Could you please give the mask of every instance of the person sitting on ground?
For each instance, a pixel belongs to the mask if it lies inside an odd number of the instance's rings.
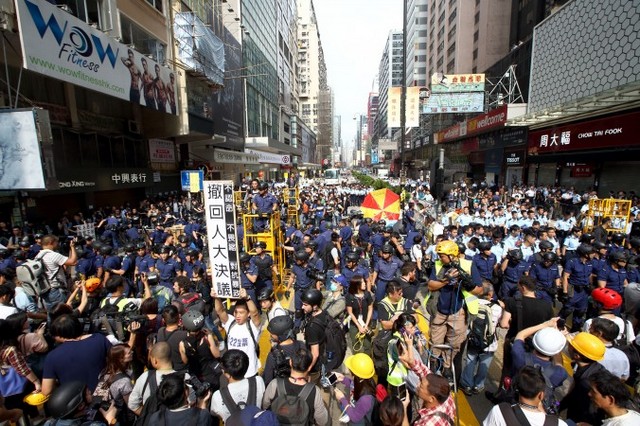
[[[172,373],[164,376],[158,388],[157,394],[158,402],[164,407],[152,414],[149,420],[149,424],[154,425],[173,425],[188,424],[192,426],[213,426],[214,422],[212,417],[207,410],[211,396],[210,390],[202,398],[198,398],[196,406],[190,406],[189,399],[190,390],[186,383],[184,376],[179,373]]]

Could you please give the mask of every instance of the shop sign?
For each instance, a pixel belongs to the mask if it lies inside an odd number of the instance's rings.
[[[222,298],[238,298],[241,286],[240,275],[240,268],[238,260],[239,247],[237,240],[233,186],[233,181],[204,181],[205,216],[207,232],[209,258],[212,280],[215,294]]]
[[[467,134],[472,134],[503,126],[507,119],[507,105],[503,105],[497,108],[479,116],[470,119],[467,124]]]
[[[637,144],[637,136],[640,132],[640,112],[627,114],[551,128],[529,133],[528,148],[530,154],[544,154],[544,153],[606,148],[616,148]]]
[[[123,133],[125,126],[125,120],[118,118],[101,115],[88,111],[82,110],[78,110],[78,119],[84,128],[106,133]]]
[[[582,165],[577,165],[572,167],[571,170],[570,176],[573,177],[589,177],[593,176],[594,169],[593,171],[593,165],[589,165],[586,164]]]
[[[492,149],[501,145],[499,143],[499,139],[494,133],[490,133],[478,137],[479,141],[478,145],[480,150],[483,150]]]
[[[508,152],[510,153],[505,153],[505,166],[509,167],[510,166],[522,166],[524,163],[524,154],[525,154],[524,150],[518,150],[520,151]]]
[[[502,146],[507,147],[509,146],[522,145],[526,144],[527,140],[527,128],[523,127],[517,127],[503,130],[498,135]]]
[[[484,152],[485,156],[485,172],[490,173],[499,173],[502,167],[502,163],[503,151],[500,147],[496,149],[488,150]]]
[[[259,158],[257,155],[234,151],[224,150],[216,148],[214,151],[214,162],[218,163],[241,164],[259,164]]]
[[[96,173],[96,170],[78,169],[64,169],[59,171],[58,176],[58,189],[73,192],[87,190],[95,191],[114,190],[138,187],[153,186],[153,174],[151,170],[147,169],[108,169],[101,173]]]
[[[175,148],[173,142],[169,140],[153,139],[149,139],[150,160],[151,162],[162,163],[175,163]]]
[[[24,68],[60,80],[163,112],[177,114],[176,103],[177,95],[173,71],[110,37],[105,33],[59,8],[51,2],[44,0],[16,0],[16,7]],[[152,79],[152,96],[143,96],[143,80]]]
[[[277,154],[261,151],[250,149],[245,149],[244,151],[245,153],[258,156],[258,161],[261,163],[266,163],[275,164],[286,165],[290,164],[290,156],[288,155]]]

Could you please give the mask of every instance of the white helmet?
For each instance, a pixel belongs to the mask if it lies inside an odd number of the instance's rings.
[[[566,339],[562,333],[556,328],[548,327],[536,332],[533,338],[533,345],[538,352],[547,356],[554,356],[562,351],[566,343]]]

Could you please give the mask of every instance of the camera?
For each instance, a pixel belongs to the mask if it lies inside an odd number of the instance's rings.
[[[150,287],[158,284],[159,282],[159,276],[157,272],[149,272],[147,275],[147,281]]]
[[[317,281],[322,281],[322,282],[326,281],[326,273],[316,268],[310,267],[306,272],[306,276],[311,279]]]
[[[185,384],[191,386],[195,393],[197,398],[204,398],[211,387],[211,384],[207,382],[201,382],[196,376],[191,376],[187,381],[186,379]]]

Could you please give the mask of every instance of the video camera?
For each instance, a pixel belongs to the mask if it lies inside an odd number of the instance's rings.
[[[326,274],[325,272],[313,267],[310,267],[306,272],[306,276],[311,279],[317,281],[322,281],[322,282],[326,281]]]
[[[201,398],[205,397],[207,393],[211,388],[211,384],[207,382],[201,382],[198,378],[194,376],[190,376],[189,380],[185,380],[185,384],[192,387],[197,398]]]
[[[471,291],[475,289],[475,285],[470,274],[465,271],[458,263],[451,263],[451,269],[447,270],[446,276],[449,278],[452,285],[460,285],[464,291]],[[450,272],[454,270],[458,271],[458,276],[454,278],[449,276]]]

